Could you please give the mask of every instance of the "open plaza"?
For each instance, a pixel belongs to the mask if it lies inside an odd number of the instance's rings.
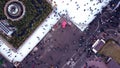
[[[91,54],[91,53],[88,52],[90,48],[87,47],[91,46],[97,39],[101,39],[107,40],[108,36],[106,39],[104,36],[101,31],[102,27],[107,26],[103,24],[105,23],[101,23],[97,21],[96,22],[99,13],[102,13],[102,9],[108,5],[111,0],[87,0],[83,1],[75,0],[46,0],[52,7],[51,12],[48,11],[45,19],[44,19],[40,21],[34,21],[35,20],[40,18],[38,13],[38,17],[33,18],[33,23],[34,22],[40,22],[38,23],[37,24],[37,28],[33,28],[34,31],[26,36],[28,38],[24,39],[24,40],[18,48],[15,48],[12,46],[18,43],[13,44],[9,44],[2,36],[0,39],[0,54],[5,57],[8,61],[14,64],[14,66],[11,65],[13,64],[6,63],[10,66],[12,66],[10,68],[16,66],[16,67],[25,68],[50,68],[81,68],[86,62]],[[13,9],[14,13],[11,14],[14,16],[19,15],[19,13],[15,15],[13,14],[16,12],[22,12],[17,10],[15,10]],[[40,1],[35,0],[34,3],[35,4],[39,2]],[[4,67],[8,68],[7,65],[1,65]],[[40,5],[36,5],[37,8]],[[13,8],[16,8],[14,5],[13,6]],[[23,35],[23,38],[19,38],[22,39],[25,37]],[[24,5],[24,1],[22,1],[23,3]],[[34,9],[30,9],[31,11]],[[104,31],[107,32],[107,31],[108,30]],[[38,11],[39,12],[40,8]],[[24,24],[23,27],[25,26]],[[32,1],[34,0],[30,0]]]

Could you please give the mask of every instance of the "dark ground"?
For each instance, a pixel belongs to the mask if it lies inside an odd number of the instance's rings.
[[[36,51],[31,52],[20,65],[19,68],[56,68],[68,68],[72,67],[77,68],[81,68],[82,64],[84,64],[87,57],[88,57],[95,54],[90,50],[92,44],[96,41],[96,40],[101,38],[105,40],[112,39],[116,40],[120,45],[120,6],[118,7],[114,10],[119,0],[114,0],[116,1],[112,1],[102,12],[103,13],[98,14],[96,18],[93,22],[92,21],[87,29],[83,32],[81,32],[78,28],[73,25],[72,26],[68,26],[64,29],[61,28],[58,24],[56,29],[55,27],[55,31],[50,31],[46,36],[37,46],[38,50]],[[6,68],[12,68],[10,66]],[[70,62],[70,63],[67,62],[71,61]],[[5,68],[3,66],[1,67]],[[60,21],[59,22],[60,24]]]
[[[29,68],[33,68],[31,67],[38,68],[50,68],[55,67],[62,68],[63,65],[68,61],[69,61],[72,56],[78,52],[78,48],[79,49],[81,50],[78,57],[80,57],[82,52],[83,52],[84,48],[80,47],[79,44],[79,40],[82,35],[83,37],[83,32],[82,32],[74,25],[70,26],[68,25],[65,29],[61,28],[61,26],[59,25],[55,25],[58,27],[54,29],[56,30],[54,31],[50,31],[42,41],[37,45],[38,51],[34,52],[33,52],[27,56],[27,58],[22,62],[21,67],[24,68],[28,67]],[[59,22],[60,24],[60,21]],[[30,61],[27,61],[28,60]]]
[[[0,68],[14,68],[13,64],[9,62],[8,63],[8,59],[7,61],[1,54],[0,57]]]

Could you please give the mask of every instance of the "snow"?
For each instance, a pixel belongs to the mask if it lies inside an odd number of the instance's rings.
[[[58,13],[56,14],[53,12],[49,15],[43,23],[43,24],[40,25],[28,39],[18,48],[17,52],[12,51],[9,47],[2,42],[2,40],[0,40],[0,53],[7,59],[11,62],[21,62],[32,50],[44,37],[51,29],[57,22],[60,18],[60,16],[58,16],[64,14],[68,16],[68,17],[73,23],[74,24],[81,30],[84,31],[84,30],[88,25],[95,17],[95,15],[101,11],[102,9],[102,7],[104,7],[108,4],[110,0],[102,0],[101,4],[99,1],[101,0],[92,0],[94,1],[86,0],[80,0],[82,1],[78,0],[53,0],[51,3],[52,7],[53,5],[53,10]],[[57,5],[57,6],[55,5],[56,3]],[[57,8],[57,10],[54,9]],[[56,15],[55,17],[53,16]]]
[[[102,9],[102,7],[106,6],[109,2],[111,0],[102,0],[101,4],[99,1],[101,0],[92,0],[94,1],[88,0],[81,0],[83,1],[77,0],[71,0],[73,1],[69,0],[53,0],[53,7],[54,5],[54,1],[57,5],[57,7],[59,7],[57,11],[62,13],[60,14],[62,15],[63,14],[67,14],[72,22],[79,28],[83,31],[84,31],[84,30],[88,25],[95,17],[95,15],[101,11]],[[65,12],[66,11],[68,12]]]
[[[12,60],[14,57],[16,53],[12,51],[9,47],[4,44],[6,43],[3,43],[0,39],[0,45],[2,45],[0,48],[0,54],[2,54],[5,58],[11,62],[12,62]]]

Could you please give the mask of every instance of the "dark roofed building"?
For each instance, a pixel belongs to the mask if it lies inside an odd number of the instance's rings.
[[[0,21],[0,31],[9,36],[11,36],[13,34],[14,30],[10,28],[8,23],[6,22],[8,21]]]
[[[103,46],[105,43],[106,42],[102,39],[98,39],[92,46],[93,50],[92,48],[93,52],[97,53]]]
[[[95,48],[98,52],[105,43],[100,40],[96,47]]]

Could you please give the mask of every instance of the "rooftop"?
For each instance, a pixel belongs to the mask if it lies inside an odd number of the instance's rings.
[[[8,22],[4,20],[5,21],[1,20],[3,21],[0,21],[0,31],[1,31],[5,34],[9,36],[9,37],[12,36],[12,35],[15,30],[11,29],[13,28],[9,26]]]
[[[17,21],[21,19],[21,17],[22,19],[25,13],[25,7],[21,1],[15,0],[11,0],[7,2],[4,8],[4,14],[6,15],[7,19],[9,19],[13,21]]]
[[[93,51],[96,53],[104,46],[105,42],[103,39],[98,39],[92,46]]]

